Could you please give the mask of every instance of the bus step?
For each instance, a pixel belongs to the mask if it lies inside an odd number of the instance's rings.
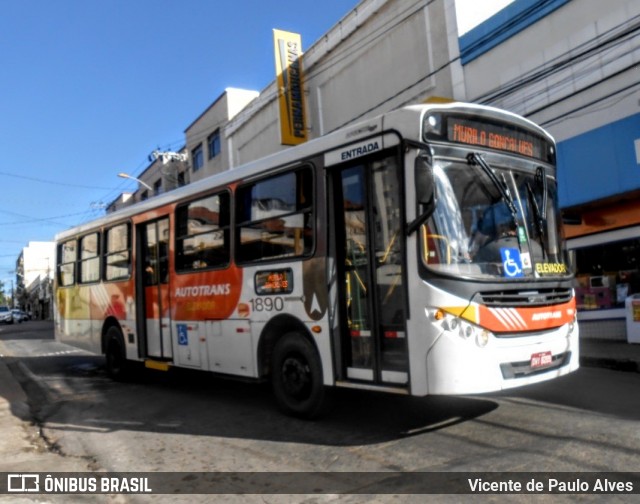
[[[159,361],[147,359],[146,361],[145,359],[145,367],[147,368],[156,370],[161,371],[168,371],[170,366],[171,365],[167,362]]]

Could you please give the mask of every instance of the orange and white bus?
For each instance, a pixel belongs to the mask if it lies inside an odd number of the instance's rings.
[[[149,199],[57,235],[56,336],[60,341],[106,355],[107,370],[114,378],[122,377],[133,360],[154,368],[184,367],[256,380],[271,380],[278,405],[289,414],[311,417],[320,411],[326,386],[348,387],[415,395],[484,393],[552,379],[578,369],[578,331],[571,273],[563,241],[558,201],[554,141],[543,129],[511,113],[476,105],[453,103],[409,106],[343,129],[304,144]]]

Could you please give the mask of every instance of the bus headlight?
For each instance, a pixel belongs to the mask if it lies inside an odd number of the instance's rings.
[[[431,318],[446,331],[456,335],[462,339],[475,342],[478,347],[483,348],[489,343],[492,333],[489,331],[472,323],[465,319],[452,315],[441,310],[436,310],[437,315]]]
[[[480,347],[482,348],[486,346],[489,341],[490,335],[489,331],[483,329],[479,331],[478,332],[476,336],[476,344]]]

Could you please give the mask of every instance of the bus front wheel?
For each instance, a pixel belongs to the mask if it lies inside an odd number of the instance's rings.
[[[286,334],[277,342],[274,351],[271,380],[274,394],[279,407],[286,413],[295,416],[309,419],[317,417],[321,412],[324,400],[324,390],[322,368],[318,354],[312,343],[300,334],[294,332]]]
[[[105,348],[106,366],[107,374],[113,379],[117,381],[124,381],[128,376],[128,368],[122,334],[117,327],[112,327],[108,329],[105,338]]]

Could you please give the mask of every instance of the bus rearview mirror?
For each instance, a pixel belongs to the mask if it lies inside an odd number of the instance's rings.
[[[435,200],[435,195],[433,171],[431,164],[426,157],[421,156],[416,159],[415,171],[416,193],[416,199],[419,204],[429,206],[434,206]]]

